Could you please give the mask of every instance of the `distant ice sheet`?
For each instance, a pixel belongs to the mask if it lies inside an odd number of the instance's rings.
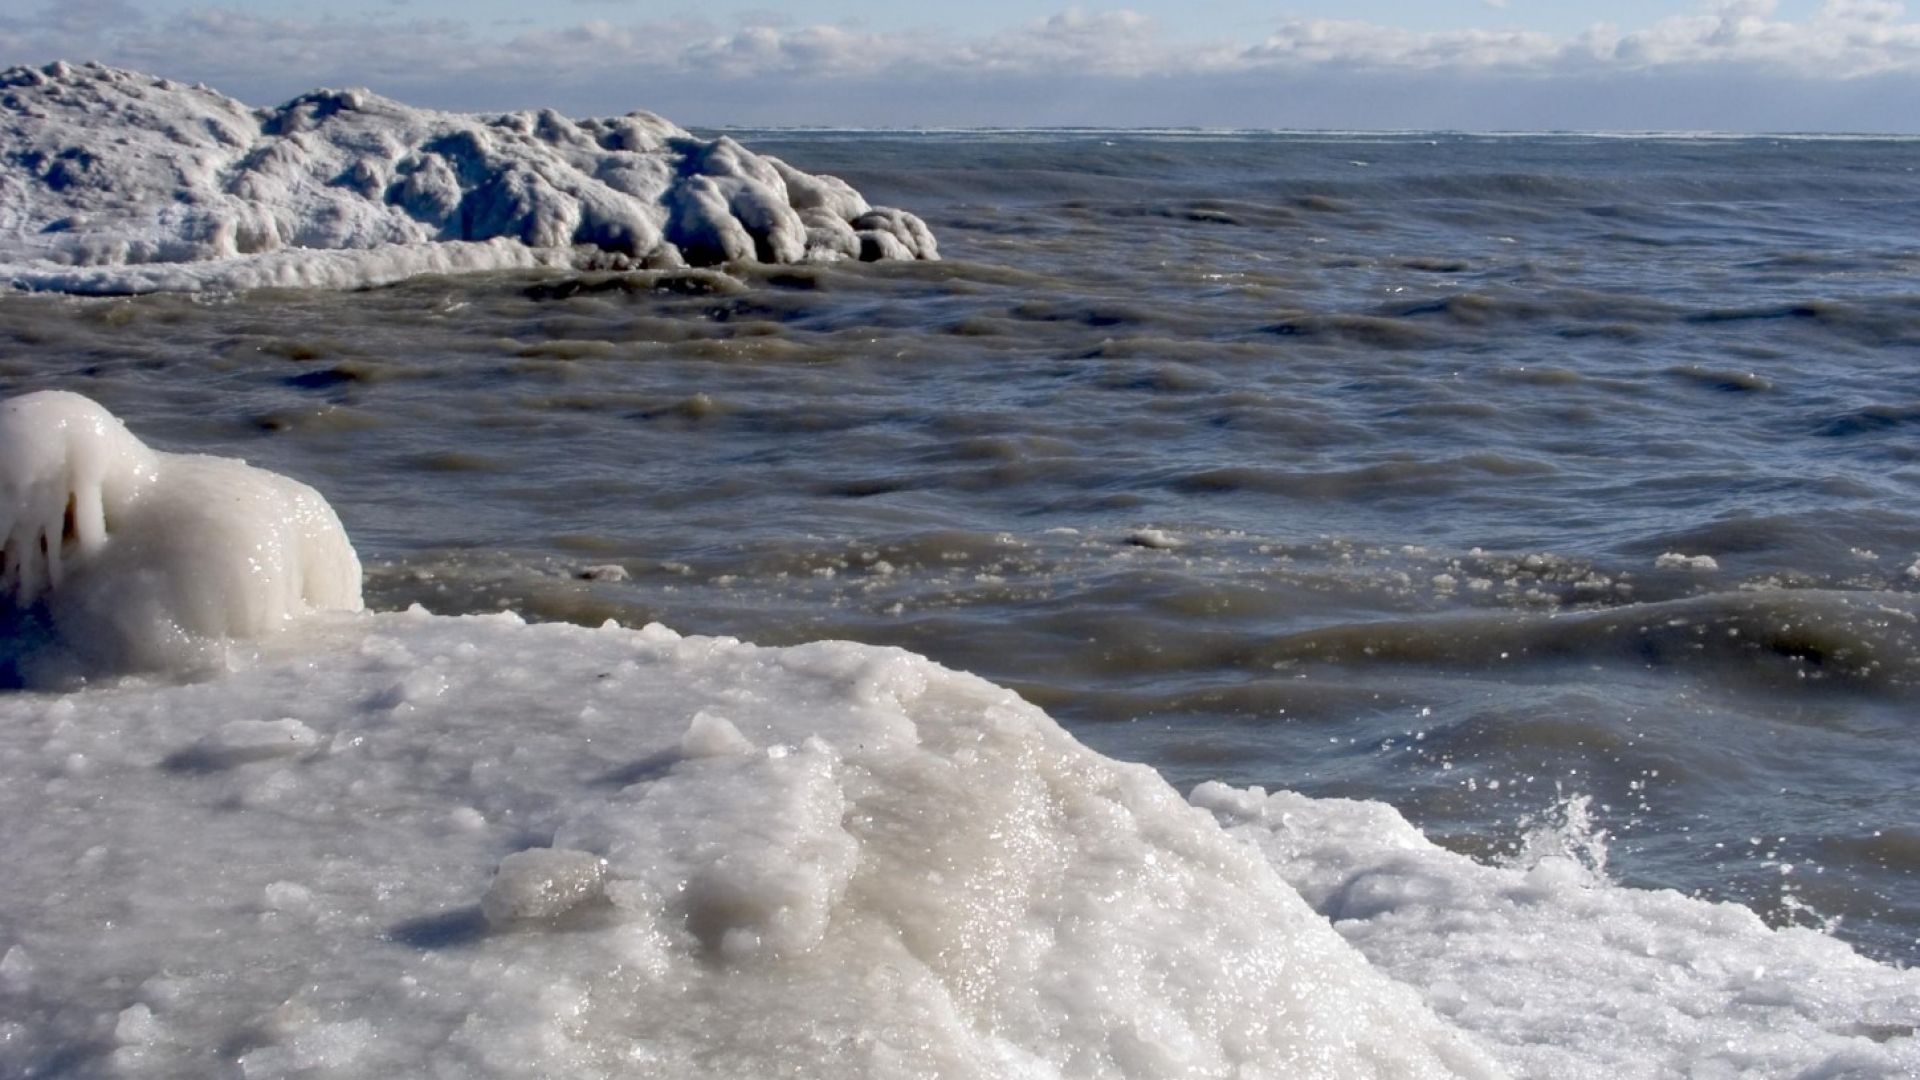
[[[809,175],[724,137],[703,141],[650,112],[574,122],[551,111],[475,116],[414,109],[363,90],[315,91],[274,109],[253,109],[209,89],[103,66],[56,64],[0,71],[0,278],[17,288],[98,294],[275,286],[347,286],[385,283],[414,274],[561,265],[605,267],[937,257],[937,244],[925,224],[909,212],[873,206],[835,177]]]

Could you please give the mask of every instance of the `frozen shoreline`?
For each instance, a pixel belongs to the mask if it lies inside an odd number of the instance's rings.
[[[773,650],[666,631],[523,624],[516,616],[436,618],[413,613],[314,616],[221,678],[181,686],[137,679],[71,694],[0,697],[10,875],[0,887],[0,997],[8,1003],[0,1063],[27,1074],[59,1060],[118,1075],[392,1074],[682,1076],[706,1072],[856,1076],[1664,1076],[1688,1068],[1738,1075],[1911,1076],[1920,974],[1876,965],[1813,930],[1770,930],[1741,907],[1615,887],[1552,855],[1528,869],[1488,867],[1432,847],[1387,806],[1203,786],[1188,806],[1151,770],[1101,759],[1012,693],[901,651],[833,642]]]
[[[80,1057],[130,1076],[209,1072],[234,1059],[249,1078],[331,1068],[344,1074],[641,1075],[1045,1076],[1252,1073],[1335,1076],[1500,1075],[1470,1043],[1353,953],[1249,847],[1234,843],[1145,768],[1100,759],[1012,694],[903,652],[834,642],[779,650],[647,630],[522,624],[516,617],[437,618],[416,613],[322,617],[271,643],[262,661],[218,680],[182,686],[131,685],[3,700],[11,875],[3,888],[9,1066]],[[569,871],[501,865],[513,852],[550,847],[586,852]]]
[[[938,258],[934,235],[912,213],[874,206],[836,177],[810,175],[723,137],[704,141],[651,112],[575,122],[548,110],[481,117],[414,109],[363,90],[317,90],[273,109],[253,109],[213,91],[131,71],[62,63],[0,71],[0,233],[0,277],[17,289],[90,294],[378,285],[418,274],[557,266],[621,269],[726,263]]]

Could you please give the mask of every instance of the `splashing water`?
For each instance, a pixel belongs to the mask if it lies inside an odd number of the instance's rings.
[[[1532,872],[1569,874],[1581,884],[1595,886],[1613,884],[1607,873],[1610,833],[1596,822],[1592,807],[1592,796],[1585,794],[1566,795],[1556,786],[1556,801],[1537,815],[1529,815],[1520,819],[1524,832],[1512,852],[1496,861],[1507,868]]]

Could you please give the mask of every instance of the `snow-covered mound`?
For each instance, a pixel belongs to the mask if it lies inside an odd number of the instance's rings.
[[[550,111],[474,116],[413,109],[363,90],[315,91],[274,109],[253,109],[209,89],[102,66],[56,64],[0,71],[0,278],[19,288],[101,293],[180,289],[373,284],[423,272],[551,265],[664,266],[740,261],[938,258],[934,237],[912,213],[873,206],[837,177],[809,175],[724,137],[707,142],[650,113],[575,122]]]
[[[227,639],[260,637],[315,609],[360,610],[361,568],[337,517],[321,496],[304,484],[233,460],[157,452],[145,446],[105,409],[78,394],[45,390],[0,402],[0,685],[54,681],[89,672],[184,667],[205,661],[209,648]]]
[[[1250,846],[1235,842],[1146,768],[1101,759],[1012,693],[901,651],[832,642],[779,650],[647,630],[521,624],[515,617],[437,618],[418,612],[305,621],[302,654],[195,685],[0,698],[0,805],[7,873],[0,876],[0,1073],[147,1076],[305,1076],[836,1077],[1421,1077],[1502,1075],[1477,1048],[1343,941]]]
[[[1531,872],[1485,867],[1435,849],[1384,806],[1205,787],[1190,806],[1149,770],[1101,759],[1012,693],[904,652],[833,642],[778,650],[646,630],[523,624],[512,615],[444,619],[419,612],[306,619],[254,667],[202,684],[0,697],[0,1060],[3,1075],[614,1077],[1415,1077],[1914,1076],[1920,974],[1877,966],[1812,931],[1771,932],[1741,908],[1590,882],[1549,862]]]

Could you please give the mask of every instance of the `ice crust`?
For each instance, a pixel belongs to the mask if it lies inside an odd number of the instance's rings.
[[[219,1075],[236,1060],[244,1076],[1328,1077],[1501,1076],[1484,1054],[1339,938],[1249,845],[1235,842],[1146,768],[1101,759],[1012,693],[905,652],[836,642],[781,649],[646,630],[523,624],[514,616],[443,618],[414,613],[310,618],[251,667],[214,682],[0,697],[0,813],[8,823],[0,888],[0,949],[10,973],[0,987],[0,1075],[33,1074],[55,1060],[97,1076]],[[378,702],[384,688],[426,671],[445,689],[393,711]],[[297,754],[253,755],[271,733],[314,735]],[[182,764],[210,735],[248,754]]]
[[[0,685],[55,682],[85,674],[204,665],[219,642],[263,637],[311,610],[360,610],[361,567],[338,519],[318,493],[304,484],[233,460],[151,451],[106,409],[78,394],[46,390],[0,401]]]
[[[0,888],[0,1074],[33,1076],[56,1060],[89,1075],[369,1076],[1368,1077],[1913,1076],[1920,974],[1876,966],[1814,931],[1772,931],[1740,907],[1615,887],[1549,860],[1530,870],[1482,866],[1434,847],[1385,806],[1204,785],[1187,804],[1152,771],[1100,758],[1012,693],[903,651],[832,642],[776,650],[664,630],[527,625],[512,615],[448,618],[412,613],[314,616],[278,639],[254,665],[217,681],[0,697],[0,813],[8,823]]]
[[[342,287],[383,283],[420,273],[554,266],[624,267],[722,263],[938,258],[937,243],[922,221],[905,211],[875,207],[836,177],[809,175],[724,137],[705,141],[651,113],[575,121],[548,110],[483,117],[415,109],[363,90],[316,90],[273,109],[253,109],[209,89],[94,64],[53,64],[0,71],[0,277],[17,288],[87,293],[295,286]]]

